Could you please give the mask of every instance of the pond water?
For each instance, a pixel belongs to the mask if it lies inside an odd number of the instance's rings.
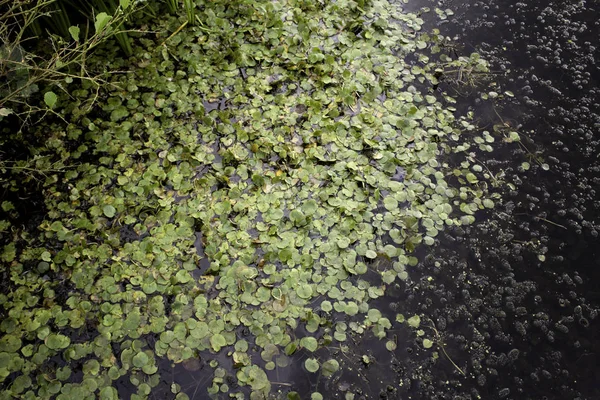
[[[494,144],[494,152],[485,151],[486,135],[469,152],[489,190],[479,201],[474,223],[440,228],[434,246],[421,245],[411,227],[420,216],[405,213],[412,201],[395,196],[394,187],[413,188],[415,168],[428,180],[443,162],[459,165],[466,156],[439,151],[445,160],[391,165],[379,160],[389,155],[374,150],[379,141],[401,140],[411,154],[418,141],[367,129],[385,114],[377,107],[363,111],[352,102],[357,92],[385,101],[385,95],[354,87],[355,93],[339,102],[329,80],[316,90],[308,84],[318,73],[301,63],[306,72],[281,68],[270,73],[243,67],[239,73],[226,66],[245,61],[229,59],[224,70],[202,71],[214,81],[183,79],[186,51],[209,39],[201,34],[164,58],[155,68],[141,69],[138,85],[147,91],[138,98],[148,107],[125,122],[93,126],[99,119],[85,120],[97,149],[90,153],[103,167],[85,170],[94,185],[79,187],[75,176],[64,173],[64,188],[44,193],[68,193],[72,206],[79,207],[76,189],[89,196],[90,213],[113,227],[79,248],[69,228],[47,223],[73,253],[93,247],[112,272],[95,275],[92,267],[74,273],[49,271],[43,278],[65,281],[62,292],[48,294],[48,310],[79,301],[99,305],[101,319],[73,328],[54,322],[55,340],[68,336],[73,345],[57,342],[48,347],[69,350],[42,365],[51,374],[69,363],[79,392],[95,397],[93,386],[111,384],[119,398],[183,398],[223,398],[236,391],[238,398],[263,395],[263,369],[276,397],[294,399],[600,399],[600,237],[600,87],[597,40],[600,29],[600,4],[596,1],[551,1],[545,4],[498,0],[456,1],[411,1],[403,7],[423,17],[423,31],[450,37],[443,52],[455,58],[475,52],[490,62],[490,73],[468,85],[465,66],[434,85],[413,83],[418,89],[441,96],[446,91],[456,99],[456,114],[474,116],[473,136],[486,129],[499,138],[518,131],[520,142]],[[347,116],[364,129],[365,143],[351,149],[359,156],[336,159],[356,137],[337,144],[326,129]],[[132,110],[141,109],[112,93],[100,115],[108,122],[124,103]],[[368,204],[367,228],[347,217],[362,203]],[[112,327],[123,323],[133,340],[109,340]],[[311,131],[321,126],[316,139],[284,130],[288,122]],[[56,263],[71,262],[59,243],[47,248]],[[16,369],[1,386],[3,398],[15,392]],[[139,208],[120,199],[115,187],[138,195]],[[135,162],[129,164],[102,129],[110,131]],[[315,165],[293,158],[293,154],[315,148]],[[312,229],[305,242],[295,244],[289,235],[302,233],[308,223]],[[231,138],[233,130],[256,132],[256,137],[237,141]],[[138,328],[128,314],[145,316],[152,329]],[[333,283],[305,272],[312,261]],[[4,314],[3,333],[14,333],[13,314]],[[387,216],[386,210],[403,221],[402,237]],[[193,115],[199,122],[171,122],[171,115]],[[303,103],[289,108],[283,93],[301,97]],[[194,97],[198,108],[177,97],[179,89]],[[152,73],[165,81],[154,99]],[[41,353],[34,335],[22,343]],[[310,55],[318,65],[323,48],[313,47]],[[365,47],[360,49],[381,62],[384,55]],[[338,46],[343,37],[339,31],[327,45]],[[426,116],[434,121],[444,112],[439,107]],[[284,276],[277,273],[296,265],[305,266]],[[20,215],[35,215],[23,204],[18,205]],[[247,152],[260,160],[246,168]],[[410,51],[406,60],[420,66],[418,57]],[[356,163],[374,175],[358,176]],[[80,219],[76,228],[97,232]],[[280,80],[282,75],[300,78],[302,83]],[[14,342],[1,339],[7,355]],[[287,316],[278,324],[268,312]],[[115,212],[123,214],[119,223],[110,221]],[[172,107],[161,108],[170,92]],[[3,271],[8,295],[10,273]],[[112,195],[111,209],[101,205]],[[433,148],[438,139],[424,137]],[[143,266],[136,273],[124,266]],[[157,119],[146,119],[150,108]],[[248,97],[233,97],[236,89]],[[325,70],[333,80],[338,72]],[[193,188],[210,189],[198,195]],[[494,208],[481,205],[493,199]],[[275,228],[284,229],[277,240]],[[342,272],[329,273],[343,264]]]

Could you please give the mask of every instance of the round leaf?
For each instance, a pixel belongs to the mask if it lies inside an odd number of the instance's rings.
[[[44,101],[46,105],[50,108],[52,108],[56,105],[57,101],[57,96],[54,92],[50,91],[49,91],[44,94]]]
[[[110,205],[105,205],[103,208],[103,212],[105,216],[109,218],[113,218],[115,216],[116,212],[116,210],[114,206]]]
[[[143,352],[139,352],[133,357],[132,362],[135,367],[140,368],[141,368],[148,364],[149,360],[149,358],[147,354]]]
[[[318,371],[319,367],[319,363],[316,359],[312,358],[308,358],[310,359],[305,360],[305,364],[304,364],[307,371],[313,373]]]

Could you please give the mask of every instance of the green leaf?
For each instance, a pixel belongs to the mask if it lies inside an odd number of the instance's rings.
[[[300,345],[309,351],[312,352],[316,351],[318,347],[318,341],[313,337],[303,337],[300,341]]]
[[[348,247],[350,243],[350,241],[348,238],[344,237],[337,239],[337,244],[340,249],[344,249]]]
[[[122,9],[125,10],[130,7],[130,0],[119,0],[119,3]]]
[[[47,251],[45,251],[41,254],[41,258],[43,261],[50,262],[51,262],[52,258],[51,253]]]
[[[326,312],[328,312],[332,311],[333,308],[331,302],[327,300],[326,300],[321,303],[321,309]]]
[[[11,109],[7,108],[0,108],[0,117],[4,117],[14,113],[15,112]]]
[[[306,283],[301,283],[297,290],[297,296],[303,299],[310,299],[313,293],[313,290],[310,284]]]
[[[294,223],[299,224],[304,222],[305,218],[304,214],[299,210],[295,210],[297,209],[290,211],[290,218]]]
[[[15,379],[11,387],[11,390],[16,393],[21,393],[32,385],[32,381],[30,377],[27,375],[21,375],[16,378]]]
[[[112,17],[106,13],[104,12],[100,12],[100,13],[96,15],[95,22],[95,29],[97,34],[101,32],[103,29],[108,23]]]
[[[50,108],[54,108],[57,102],[57,96],[54,92],[50,91],[49,91],[44,94],[44,101],[46,105]]]
[[[293,254],[291,249],[287,248],[285,249],[284,249],[279,252],[279,257],[280,261],[285,262],[286,262],[292,258]]]
[[[118,398],[118,394],[115,388],[108,386],[106,387],[105,387],[100,391],[99,396],[100,400],[117,400]]]
[[[431,348],[433,346],[433,342],[429,339],[423,339],[423,347],[427,349]]]
[[[181,270],[177,272],[176,277],[177,281],[180,283],[184,284],[192,280],[192,278],[190,274],[185,270]]]
[[[115,216],[116,212],[116,210],[114,206],[110,205],[105,205],[103,208],[103,212],[105,216],[109,218],[113,218]]]
[[[410,317],[407,321],[408,325],[416,329],[417,328],[419,327],[420,323],[420,318],[418,315],[414,315],[416,316]]]
[[[286,355],[290,356],[296,352],[298,346],[297,341],[293,341],[295,342],[291,342],[285,347],[284,351]]]
[[[58,368],[56,371],[56,378],[61,381],[65,381],[69,379],[71,375],[72,372],[70,367],[68,366],[63,366],[65,367]]]
[[[74,41],[78,42],[79,40],[80,28],[77,26],[70,26],[68,29],[69,32]]]
[[[211,335],[210,341],[212,349],[216,352],[217,352],[223,347],[227,345],[227,342],[224,336],[218,333],[212,336]]]
[[[317,203],[314,199],[310,199],[305,202],[302,206],[302,210],[307,216],[311,216],[315,213],[318,208],[318,204]]]
[[[47,347],[53,350],[57,350],[62,349],[68,347],[71,341],[68,337],[61,334],[51,334],[45,339],[45,343]]]
[[[141,368],[148,364],[149,360],[149,359],[148,355],[144,352],[139,352],[133,357],[132,361],[133,365],[138,368]]]
[[[317,359],[313,358],[310,358],[306,359],[304,364],[307,371],[313,373],[317,372],[319,368],[319,363]]]
[[[344,310],[345,313],[350,316],[353,316],[357,314],[359,310],[358,304],[356,302],[352,301],[349,301]]]
[[[322,374],[326,377],[328,377],[332,375],[339,370],[339,363],[338,361],[334,359],[330,359],[322,364]]]
[[[384,199],[384,205],[387,210],[392,211],[398,208],[398,201],[394,198],[390,196],[389,196]]]
[[[478,178],[472,173],[470,173],[470,172],[466,174],[466,178],[469,183],[476,183],[478,182]]]

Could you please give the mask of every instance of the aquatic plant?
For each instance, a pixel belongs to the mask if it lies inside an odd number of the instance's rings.
[[[450,156],[467,152],[473,142],[488,152],[494,139],[491,133],[478,135],[468,118],[455,118],[452,97],[432,91],[440,63],[423,53],[437,38],[419,34],[422,19],[387,1],[319,3],[291,0],[283,2],[198,2],[194,12],[201,24],[182,26],[181,19],[174,16],[152,21],[156,35],[142,35],[135,41],[131,60],[118,59],[110,47],[97,49],[86,65],[96,69],[110,60],[111,69],[130,67],[127,73],[114,74],[98,96],[87,80],[43,100],[70,124],[49,123],[38,132],[49,137],[44,147],[36,149],[40,166],[54,163],[42,179],[47,214],[34,233],[24,233],[8,219],[1,223],[2,240],[11,239],[1,250],[9,285],[1,296],[0,380],[4,385],[3,396],[75,398],[90,396],[118,398],[115,382],[124,377],[138,389],[132,398],[146,398],[160,382],[160,360],[183,364],[202,357],[215,369],[210,394],[226,393],[235,398],[265,399],[273,390],[268,371],[285,367],[296,354],[306,354],[305,371],[330,378],[340,370],[341,361],[316,354],[328,344],[369,332],[384,340],[393,323],[369,304],[398,280],[405,280],[417,260],[411,253],[420,244],[431,245],[445,227],[472,223],[476,210],[495,206],[480,170],[465,159],[455,168]],[[475,60],[480,69],[487,64],[474,55],[452,65],[467,68]],[[15,168],[5,186],[9,191],[25,177]],[[225,353],[235,369],[222,368],[214,353]],[[178,400],[188,397],[174,381],[171,389]],[[97,103],[91,111],[85,107],[92,98]],[[230,387],[232,380],[244,388]],[[209,267],[199,267],[207,258]]]

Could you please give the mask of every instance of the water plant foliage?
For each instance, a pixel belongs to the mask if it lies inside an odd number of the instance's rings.
[[[229,1],[196,2],[197,23],[180,29],[187,19],[185,14],[147,21],[149,33],[132,36],[133,56],[125,60],[115,56],[116,47],[99,48],[87,66],[116,70],[98,98],[85,81],[44,99],[65,119],[36,128],[48,138],[33,158],[40,175],[13,168],[4,188],[16,187],[26,181],[41,180],[47,214],[33,233],[2,220],[2,236],[11,239],[0,251],[9,289],[0,295],[1,314],[0,365],[1,398],[119,398],[116,382],[123,378],[138,388],[132,399],[147,398],[160,382],[160,360],[193,365],[192,360],[211,360],[214,372],[211,395],[261,399],[274,393],[267,371],[287,366],[296,353],[305,352],[304,369],[326,378],[338,374],[343,362],[317,352],[327,344],[344,342],[348,336],[370,332],[383,340],[394,322],[370,305],[370,300],[383,296],[388,286],[408,277],[416,245],[432,245],[445,226],[471,223],[477,210],[493,206],[481,166],[472,165],[467,154],[471,144],[490,151],[494,133],[478,134],[468,119],[455,117],[452,96],[431,89],[445,68],[444,59],[433,58],[441,43],[437,32],[420,33],[422,19],[385,0],[327,2],[286,0],[277,2]],[[452,68],[484,72],[488,65],[476,55],[452,61]],[[233,368],[221,367],[216,352],[228,358]],[[173,398],[189,397],[174,384]],[[450,155],[459,153],[461,161],[450,167]],[[434,342],[424,337],[423,346],[428,349]],[[9,212],[14,206],[4,201],[2,208]],[[418,328],[418,317],[408,320]]]

